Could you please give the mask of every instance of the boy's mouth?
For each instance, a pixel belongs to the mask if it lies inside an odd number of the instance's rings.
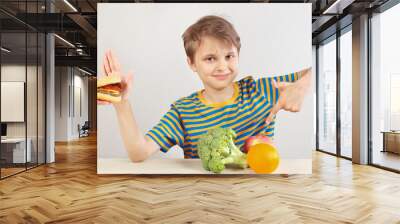
[[[230,74],[220,74],[216,75],[212,75],[212,77],[216,78],[218,80],[224,80],[228,78]]]

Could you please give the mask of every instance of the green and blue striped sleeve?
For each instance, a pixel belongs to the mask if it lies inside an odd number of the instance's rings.
[[[296,73],[291,73],[286,75],[271,77],[267,77],[261,78],[256,81],[256,86],[259,92],[260,91],[266,97],[269,102],[272,102],[273,105],[277,103],[279,95],[279,90],[273,86],[273,80],[277,81],[286,82],[294,82],[298,80],[299,78],[299,73],[295,72]]]
[[[180,145],[178,146],[183,147],[184,139],[184,130],[180,116],[178,111],[173,105],[168,112],[160,119],[159,123],[146,133],[146,136],[150,137],[154,141],[160,146],[160,150],[167,153],[169,149],[175,145]]]

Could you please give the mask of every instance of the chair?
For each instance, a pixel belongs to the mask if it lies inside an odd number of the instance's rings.
[[[78,126],[79,138],[83,137],[87,137],[89,135],[89,131],[90,127],[89,121],[85,121],[84,125],[83,125],[80,127],[79,123]]]

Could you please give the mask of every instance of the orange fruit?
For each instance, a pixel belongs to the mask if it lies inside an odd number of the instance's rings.
[[[261,144],[257,144],[250,147],[247,156],[247,161],[251,169],[255,171],[256,173],[261,174],[266,174],[271,173],[278,167],[280,159],[279,156],[277,149],[272,145],[267,143],[259,143]]]

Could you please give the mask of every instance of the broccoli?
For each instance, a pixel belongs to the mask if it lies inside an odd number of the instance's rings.
[[[210,130],[199,139],[198,148],[198,153],[201,160],[204,169],[215,173],[219,173],[225,169],[225,165],[233,165],[243,169],[247,167],[247,155],[241,151],[234,143],[234,139],[237,137],[235,131],[230,128],[216,128]]]

